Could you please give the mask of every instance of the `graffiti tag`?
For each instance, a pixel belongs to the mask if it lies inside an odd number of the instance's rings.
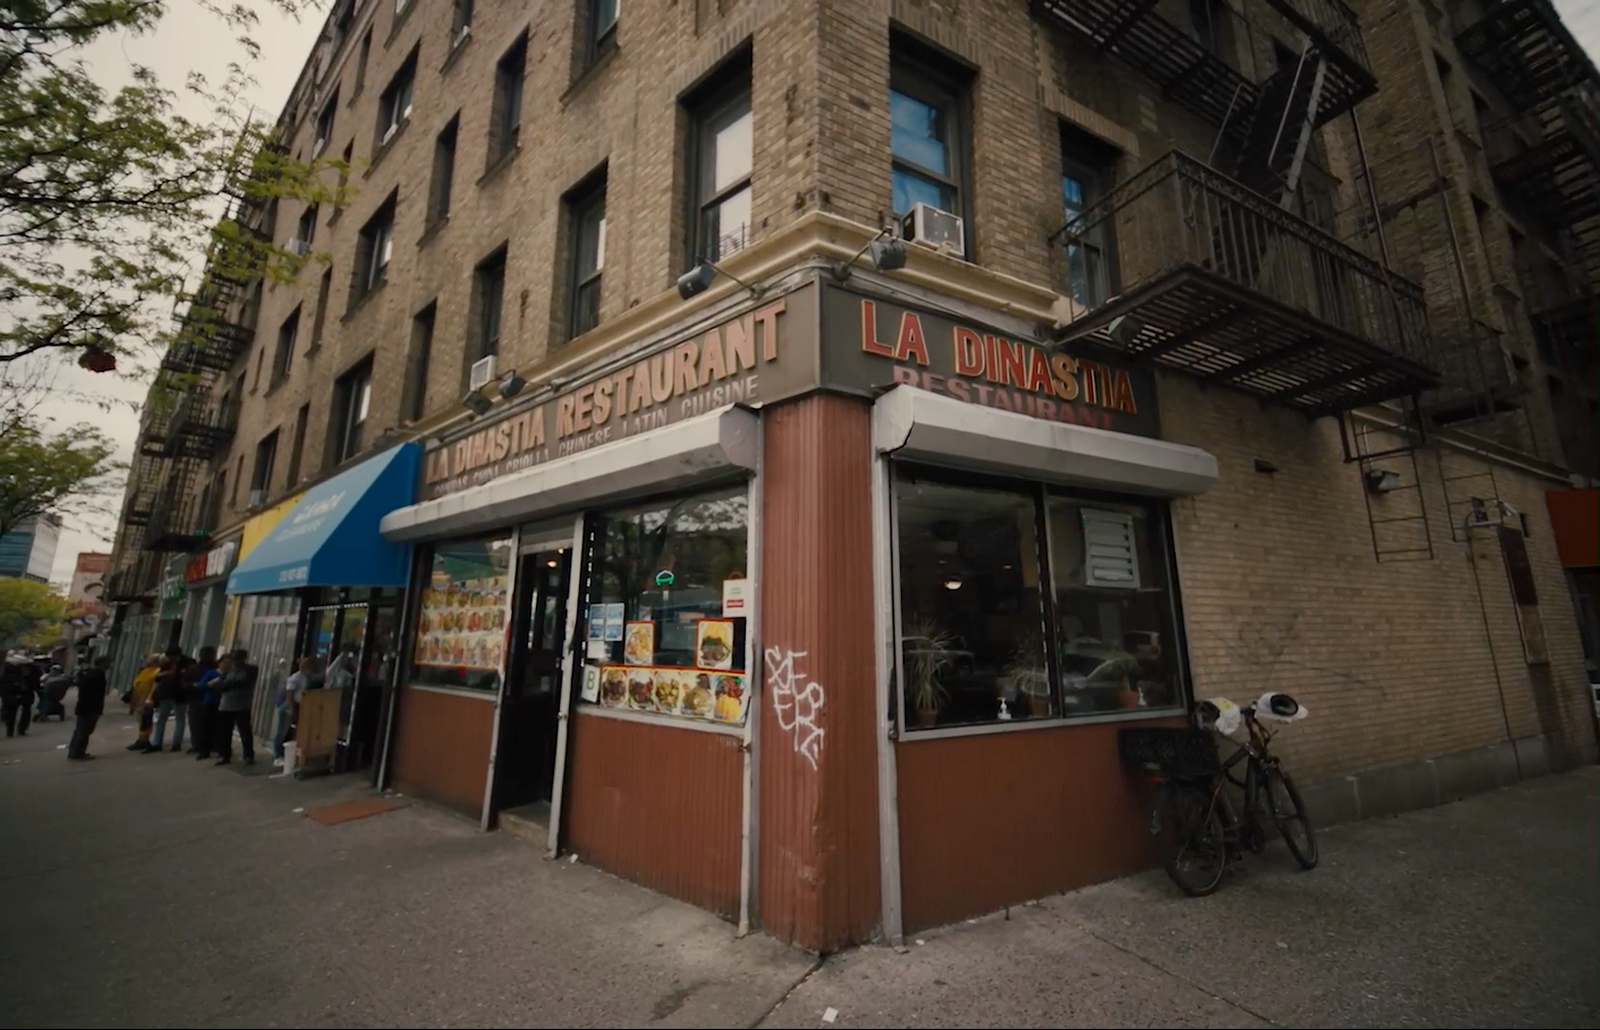
[[[795,668],[795,659],[806,657],[806,652],[788,651],[770,646],[764,653],[765,669],[770,688],[773,708],[780,728],[792,737],[794,750],[809,762],[812,768],[816,770],[825,734],[819,723],[825,700],[825,693],[821,684],[807,679]]]

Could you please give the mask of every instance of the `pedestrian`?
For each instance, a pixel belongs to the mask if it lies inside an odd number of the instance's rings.
[[[180,753],[187,720],[187,703],[194,679],[194,661],[183,654],[179,648],[173,647],[166,652],[166,660],[156,677],[154,698],[156,705],[154,731],[147,754],[162,751],[168,717],[174,717],[175,727],[171,751]]]
[[[76,723],[67,751],[67,759],[75,761],[92,760],[95,756],[87,753],[88,742],[103,711],[108,687],[106,668],[109,663],[109,656],[101,655],[95,658],[89,668],[79,670],[75,678],[77,693],[75,709]]]
[[[129,713],[137,717],[138,738],[127,749],[133,751],[147,751],[151,749],[150,740],[154,717],[154,703],[152,699],[157,676],[163,663],[163,656],[153,653],[146,660],[144,665],[134,677],[130,688],[121,698],[129,704]]]
[[[251,706],[259,670],[248,662],[248,652],[243,648],[233,651],[229,669],[222,677],[219,684],[221,694],[218,709],[219,724],[214,745],[220,756],[215,765],[230,765],[232,758],[232,737],[235,730],[239,733],[241,754],[245,764],[254,764],[254,745],[251,721]]]
[[[64,721],[65,711],[62,703],[66,692],[71,684],[71,677],[65,673],[60,664],[52,664],[49,671],[42,679],[35,718],[40,722],[52,715],[57,715]]]
[[[298,707],[305,691],[310,687],[311,674],[316,662],[312,657],[302,657],[297,664],[296,671],[287,678],[279,693],[277,701],[277,724],[273,743],[274,767],[283,767],[285,759],[285,745],[294,722]]]
[[[37,669],[27,654],[20,651],[13,651],[7,656],[4,667],[0,669],[0,720],[4,723],[7,737],[26,734],[32,719],[32,707]]]
[[[191,746],[188,751],[202,757],[210,753],[209,737],[213,730],[215,703],[215,682],[220,676],[215,647],[207,646],[199,649],[195,679],[189,702],[189,715]],[[211,699],[208,706],[208,692]]]

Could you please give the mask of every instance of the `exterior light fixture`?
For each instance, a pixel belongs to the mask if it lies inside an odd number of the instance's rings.
[[[895,235],[892,227],[885,227],[848,260],[835,263],[831,268],[831,274],[836,281],[843,282],[850,278],[853,264],[864,255],[869,256],[875,269],[881,272],[897,271],[904,268],[907,262],[906,242]]]
[[[482,388],[469,390],[462,399],[462,405],[478,416],[485,415],[493,405],[493,401],[483,393]]]
[[[1279,471],[1278,467],[1270,461],[1265,459],[1257,458],[1254,461],[1254,469],[1257,473],[1272,474]]]
[[[509,400],[520,394],[527,387],[527,380],[513,370],[500,381],[498,388],[498,392],[503,399]]]
[[[1144,327],[1143,323],[1130,315],[1122,315],[1112,320],[1107,327],[1107,331],[1112,341],[1123,347],[1131,347]]]
[[[1363,475],[1365,486],[1370,493],[1377,494],[1383,494],[1399,489],[1401,485],[1399,474],[1393,470],[1372,468],[1365,471]]]
[[[676,287],[681,299],[687,301],[707,290],[719,274],[725,275],[730,279],[749,290],[753,297],[760,298],[766,290],[764,286],[747,282],[719,268],[709,261],[702,261],[679,277],[676,282]]]
[[[954,591],[958,590],[963,586],[963,582],[960,578],[952,577],[943,581],[943,585],[947,590]]]

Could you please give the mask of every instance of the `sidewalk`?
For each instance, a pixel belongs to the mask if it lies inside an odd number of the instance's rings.
[[[1397,1025],[1594,1026],[1600,1018],[1597,869],[1600,775],[1592,768],[1426,812],[1332,829],[1322,837],[1322,867],[1302,874],[1278,850],[1249,861],[1211,899],[1182,899],[1158,872],[923,935],[902,954],[876,946],[817,961],[759,935],[737,941],[728,923],[579,864],[547,861],[526,844],[424,804],[325,828],[295,811],[368,794],[363,778],[292,782],[199,763],[184,755],[128,753],[132,726],[114,714],[96,735],[92,764],[64,761],[71,724],[38,726],[26,739],[0,740],[0,939],[0,1026],[821,1026],[830,1007],[837,1026],[1122,1026]]]

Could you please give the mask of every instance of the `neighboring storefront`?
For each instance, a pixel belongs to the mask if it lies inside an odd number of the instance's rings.
[[[195,656],[202,647],[220,648],[223,644],[223,633],[227,607],[226,580],[234,565],[239,547],[238,539],[232,539],[221,543],[204,553],[190,557],[184,565],[183,578],[186,595],[180,646],[186,655]]]
[[[262,671],[252,718],[259,736],[269,738],[277,691],[300,658],[312,658],[316,696],[302,707],[299,729],[306,769],[364,769],[373,763],[382,723],[381,707],[397,659],[399,615],[410,565],[410,548],[389,543],[377,532],[380,517],[412,500],[421,448],[409,442],[374,456],[309,489],[277,512],[229,578],[226,593],[241,599],[236,637]]]
[[[188,555],[176,555],[166,562],[157,592],[156,624],[154,634],[154,642],[156,650],[162,651],[181,646],[187,598],[184,576],[184,569],[188,562]]]

